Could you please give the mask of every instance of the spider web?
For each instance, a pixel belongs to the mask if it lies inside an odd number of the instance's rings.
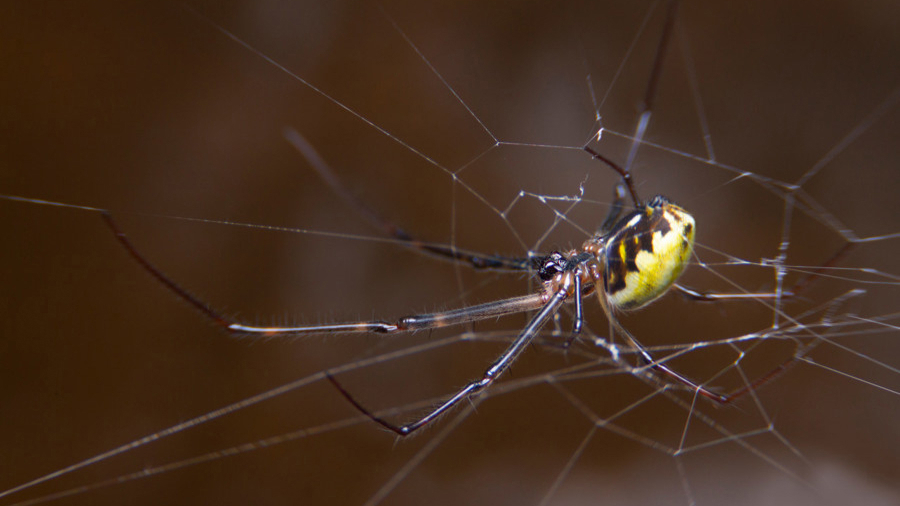
[[[618,176],[580,150],[584,143],[620,163],[627,161],[665,15],[664,4],[481,4],[389,2],[382,4],[192,4],[131,8],[115,4],[50,12],[14,11],[15,29],[4,30],[16,78],[4,84],[21,103],[11,105],[0,182],[6,243],[4,265],[2,504],[206,503],[449,504],[622,504],[895,503],[898,497],[898,232],[895,173],[900,87],[897,33],[889,5],[682,3],[662,68],[651,121],[631,165],[641,198],[664,193],[694,214],[698,224],[696,256],[680,282],[696,290],[747,293],[800,290],[792,297],[709,304],[670,295],[642,311],[619,315],[621,323],[671,367],[722,392],[742,387],[800,353],[789,371],[731,406],[718,407],[642,370],[627,348],[617,357],[591,339],[610,339],[609,325],[591,298],[585,340],[562,352],[571,313],[550,324],[501,382],[416,436],[399,442],[350,407],[322,378],[329,369],[366,405],[395,421],[411,420],[481,372],[527,322],[527,315],[400,337],[355,336],[259,341],[228,339],[138,269],[87,206],[113,210],[136,245],[169,275],[225,313],[261,325],[409,315],[518,295],[535,288],[528,275],[476,272],[411,251],[372,228],[325,185],[282,137],[286,125],[308,138],[353,194],[418,238],[467,250],[514,255],[576,247],[597,228],[608,210]],[[11,194],[65,204],[61,207],[9,201]]]

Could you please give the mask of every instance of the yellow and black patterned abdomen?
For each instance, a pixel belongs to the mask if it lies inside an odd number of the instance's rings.
[[[653,301],[665,293],[675,282],[688,263],[692,252],[695,232],[695,223],[693,217],[683,209],[661,196],[656,196],[641,209],[623,218],[607,236],[605,245],[604,292],[611,306],[621,309],[636,309]]]

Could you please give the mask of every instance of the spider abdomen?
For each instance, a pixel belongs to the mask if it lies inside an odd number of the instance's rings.
[[[612,307],[623,309],[635,309],[643,306],[662,296],[675,282],[686,266],[692,253],[695,230],[694,218],[683,209],[661,196],[657,196],[639,210],[623,218],[607,236],[604,251],[604,293]]]

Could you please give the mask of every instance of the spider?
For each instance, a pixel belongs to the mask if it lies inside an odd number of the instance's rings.
[[[639,309],[658,299],[674,287],[687,297],[701,301],[772,297],[776,294],[724,294],[702,293],[675,284],[692,256],[696,225],[691,213],[660,194],[644,203],[639,199],[628,171],[586,146],[584,150],[616,171],[623,181],[615,187],[613,204],[598,231],[577,249],[519,258],[476,254],[445,246],[429,244],[414,238],[361,203],[345,189],[311,145],[294,130],[286,130],[286,137],[339,195],[366,217],[397,239],[422,252],[465,264],[476,269],[532,271],[540,282],[540,288],[531,294],[434,313],[405,316],[391,321],[375,320],[299,326],[252,326],[231,319],[214,310],[166,275],[139,252],[107,211],[101,213],[106,223],[126,250],[146,271],[224,330],[235,335],[277,336],[334,333],[373,333],[394,334],[462,324],[517,313],[536,311],[528,323],[502,354],[486,369],[481,378],[471,381],[430,412],[411,423],[396,425],[375,415],[358,402],[331,374],[325,376],[355,408],[377,423],[401,436],[406,436],[427,425],[465,399],[483,391],[506,372],[537,335],[541,328],[567,303],[574,304],[574,314],[569,344],[582,332],[584,317],[584,297],[596,292],[599,303],[613,328],[636,350],[645,367],[669,376],[703,396],[721,404],[729,403],[780,374],[791,364],[790,360],[751,384],[727,395],[718,393],[687,378],[652,356],[627,329],[616,321],[615,311]],[[626,189],[632,200],[635,209],[622,216]],[[782,292],[781,297],[792,296],[791,292]]]
[[[667,45],[677,2],[670,2],[666,28],[660,40],[628,161],[623,168],[586,145],[584,151],[616,172],[622,181],[615,186],[612,206],[597,232],[577,249],[529,255],[523,258],[479,254],[416,239],[363,204],[342,185],[323,159],[299,133],[288,129],[284,135],[330,187],[362,216],[402,243],[421,252],[463,264],[475,269],[531,272],[541,286],[531,294],[434,313],[405,316],[392,321],[374,320],[299,326],[252,326],[233,320],[214,310],[166,275],[139,252],[107,211],[101,211],[104,220],[127,251],[146,271],[228,333],[239,335],[276,336],[336,333],[401,333],[462,324],[518,313],[535,311],[527,325],[479,378],[469,382],[432,410],[413,422],[397,425],[377,416],[363,406],[329,372],[324,375],[354,407],[373,421],[401,436],[406,436],[429,424],[463,400],[483,391],[504,374],[534,339],[544,325],[570,302],[574,307],[573,322],[567,346],[583,331],[584,297],[594,293],[614,332],[620,334],[637,353],[644,365],[640,371],[652,370],[668,376],[702,396],[720,404],[730,403],[779,375],[799,359],[795,356],[762,377],[729,394],[720,394],[684,376],[653,356],[614,316],[617,311],[638,309],[656,300],[674,288],[690,299],[704,301],[790,297],[796,292],[726,294],[704,293],[680,286],[676,282],[692,256],[696,225],[691,213],[660,194],[643,203],[638,196],[628,168],[648,124],[664,49]],[[623,216],[626,191],[635,209]],[[806,279],[795,284],[795,291],[805,287]],[[839,251],[826,265],[836,260],[845,251]]]
[[[397,319],[347,322],[300,326],[252,326],[233,320],[214,310],[167,276],[140,253],[118,226],[108,211],[101,211],[104,220],[127,251],[146,271],[228,333],[239,335],[277,336],[336,333],[402,333],[462,324],[518,313],[536,311],[526,326],[479,378],[469,382],[432,410],[413,422],[397,425],[377,416],[363,406],[329,372],[324,375],[354,407],[373,421],[401,436],[407,436],[430,423],[468,397],[479,394],[505,373],[538,334],[542,327],[569,302],[575,306],[569,344],[582,332],[584,317],[584,297],[594,293],[614,332],[620,334],[637,353],[644,366],[641,371],[652,370],[668,376],[702,396],[720,404],[728,404],[783,373],[800,358],[797,354],[758,379],[728,394],[718,393],[684,376],[653,356],[614,316],[617,311],[639,309],[656,300],[674,288],[688,298],[699,301],[788,298],[807,286],[819,271],[815,271],[789,289],[776,293],[749,293],[727,294],[698,292],[675,283],[692,257],[696,225],[690,213],[665,196],[658,195],[645,202],[639,198],[628,169],[648,123],[664,50],[668,43],[677,2],[669,2],[668,22],[660,39],[628,160],[624,168],[584,144],[584,151],[616,172],[622,181],[615,186],[613,202],[598,231],[578,248],[518,258],[480,254],[424,242],[413,237],[363,204],[342,185],[323,159],[299,133],[288,129],[284,135],[332,189],[360,214],[400,242],[421,252],[463,264],[476,269],[532,272],[541,286],[531,294],[434,313],[405,316]],[[819,269],[825,268],[846,253],[849,243]],[[623,216],[626,191],[635,209]]]

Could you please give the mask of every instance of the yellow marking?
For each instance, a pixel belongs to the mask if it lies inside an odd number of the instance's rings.
[[[606,294],[612,306],[622,309],[635,309],[650,303],[664,294],[678,278],[688,263],[692,252],[695,232],[695,221],[685,210],[673,205],[668,205],[663,212],[663,218],[670,226],[669,232],[664,234],[661,230],[654,231],[652,239],[653,249],[652,253],[640,249],[634,260],[638,268],[638,272],[628,271],[625,275],[625,288],[612,294]],[[619,247],[619,256],[626,261],[624,241]]]

